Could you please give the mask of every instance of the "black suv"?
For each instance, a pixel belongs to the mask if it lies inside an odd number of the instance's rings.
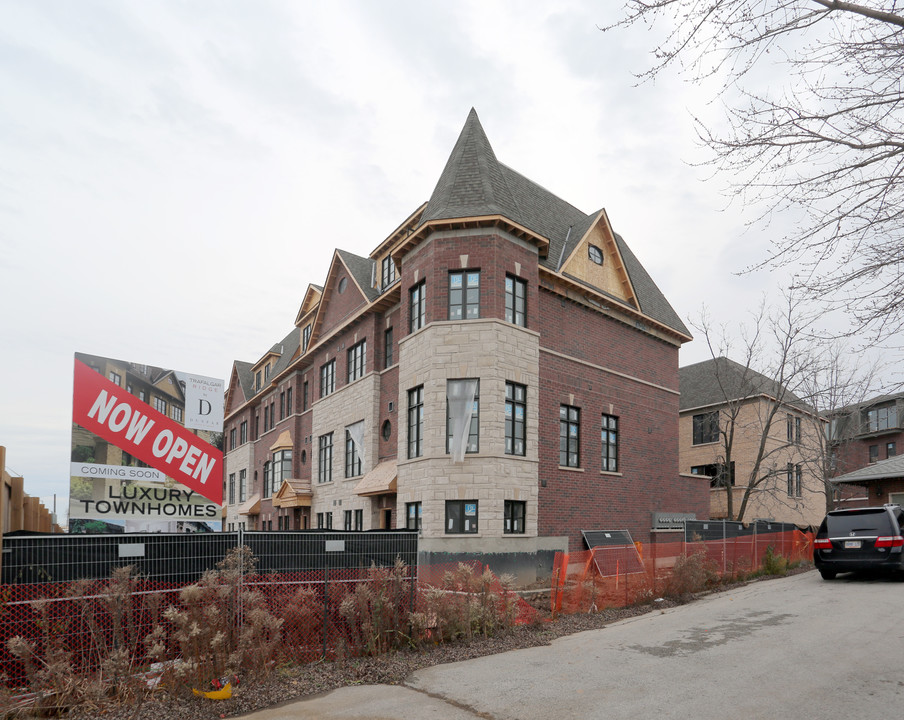
[[[814,562],[822,577],[827,580],[834,579],[837,573],[853,571],[883,571],[904,572],[904,537],[901,532],[904,525],[904,511],[899,505],[888,505],[883,506],[830,511],[821,524],[814,540]]]

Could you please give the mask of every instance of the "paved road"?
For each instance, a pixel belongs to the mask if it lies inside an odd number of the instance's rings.
[[[636,718],[717,720],[789,717],[833,719],[898,717],[904,704],[904,583],[890,580],[841,578],[823,582],[815,571],[782,579],[755,583],[683,606],[622,621],[603,629],[561,638],[548,647],[527,649],[418,671],[408,678],[405,687],[373,686],[341,689],[322,696],[245,716],[247,720],[422,720],[563,720],[567,718],[619,720]]]

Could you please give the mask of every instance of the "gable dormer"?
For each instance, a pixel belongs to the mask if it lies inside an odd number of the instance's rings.
[[[337,249],[334,254],[323,290],[322,297],[316,312],[311,335],[311,342],[317,342],[322,328],[334,328],[339,326],[349,318],[359,309],[368,304],[379,296],[379,292],[373,286],[374,261]]]
[[[622,301],[636,309],[640,309],[635,292],[604,209],[600,211],[581,237],[575,239],[574,245],[563,259],[560,272],[608,295]]]

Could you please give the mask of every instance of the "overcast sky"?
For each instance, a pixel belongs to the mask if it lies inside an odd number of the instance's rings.
[[[637,88],[631,72],[646,69],[655,37],[642,30],[602,34],[597,27],[617,17],[618,3],[583,0],[430,3],[393,1],[308,3],[271,0],[199,2],[105,0],[4,0],[0,5],[0,365],[0,437],[11,472],[24,476],[29,495],[68,497],[73,354],[78,351],[228,379],[233,359],[255,361],[291,329],[308,283],[322,284],[335,247],[365,256],[431,193],[471,107],[475,108],[499,160],[589,213],[602,207],[685,322],[696,317],[705,301],[716,320],[728,320],[788,282],[779,273],[734,274],[766,254],[766,231],[746,232],[738,207],[726,210],[721,181],[688,164],[700,158],[688,110],[706,114],[706,92],[670,77]],[[692,342],[681,351],[682,365],[708,358],[704,343]]]

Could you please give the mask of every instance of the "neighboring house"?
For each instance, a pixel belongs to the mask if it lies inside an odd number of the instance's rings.
[[[715,519],[728,517],[728,486],[732,486],[732,519],[737,519],[746,493],[749,497],[741,520],[769,519],[803,525],[819,524],[825,512],[825,491],[821,476],[820,447],[825,447],[818,435],[824,424],[794,395],[773,380],[724,356],[681,368],[679,372],[681,392],[679,434],[681,472],[710,477],[710,516]]]
[[[899,394],[880,396],[865,402],[843,408],[831,414],[830,436],[834,451],[832,464],[836,474],[842,475],[897,456],[900,449],[904,455],[904,392]]]
[[[17,531],[62,532],[61,528],[55,524],[53,515],[41,502],[39,498],[27,496],[24,491],[24,478],[10,474],[6,466],[6,448],[0,445],[0,539],[3,534]]]
[[[429,201],[414,211],[366,258],[336,249],[323,286],[308,286],[292,332],[254,363],[235,362],[226,397],[225,529],[339,529],[412,528],[422,532],[421,551],[432,558],[492,557],[493,566],[535,572],[558,549],[583,547],[582,529],[629,529],[638,540],[649,540],[653,512],[706,514],[708,485],[678,473],[678,349],[691,335],[622,238],[613,232],[604,210],[587,215],[498,161],[473,109]]]
[[[833,478],[832,480],[842,488],[843,500],[839,507],[863,507],[891,503],[904,505],[904,454],[884,459],[851,472]]]

